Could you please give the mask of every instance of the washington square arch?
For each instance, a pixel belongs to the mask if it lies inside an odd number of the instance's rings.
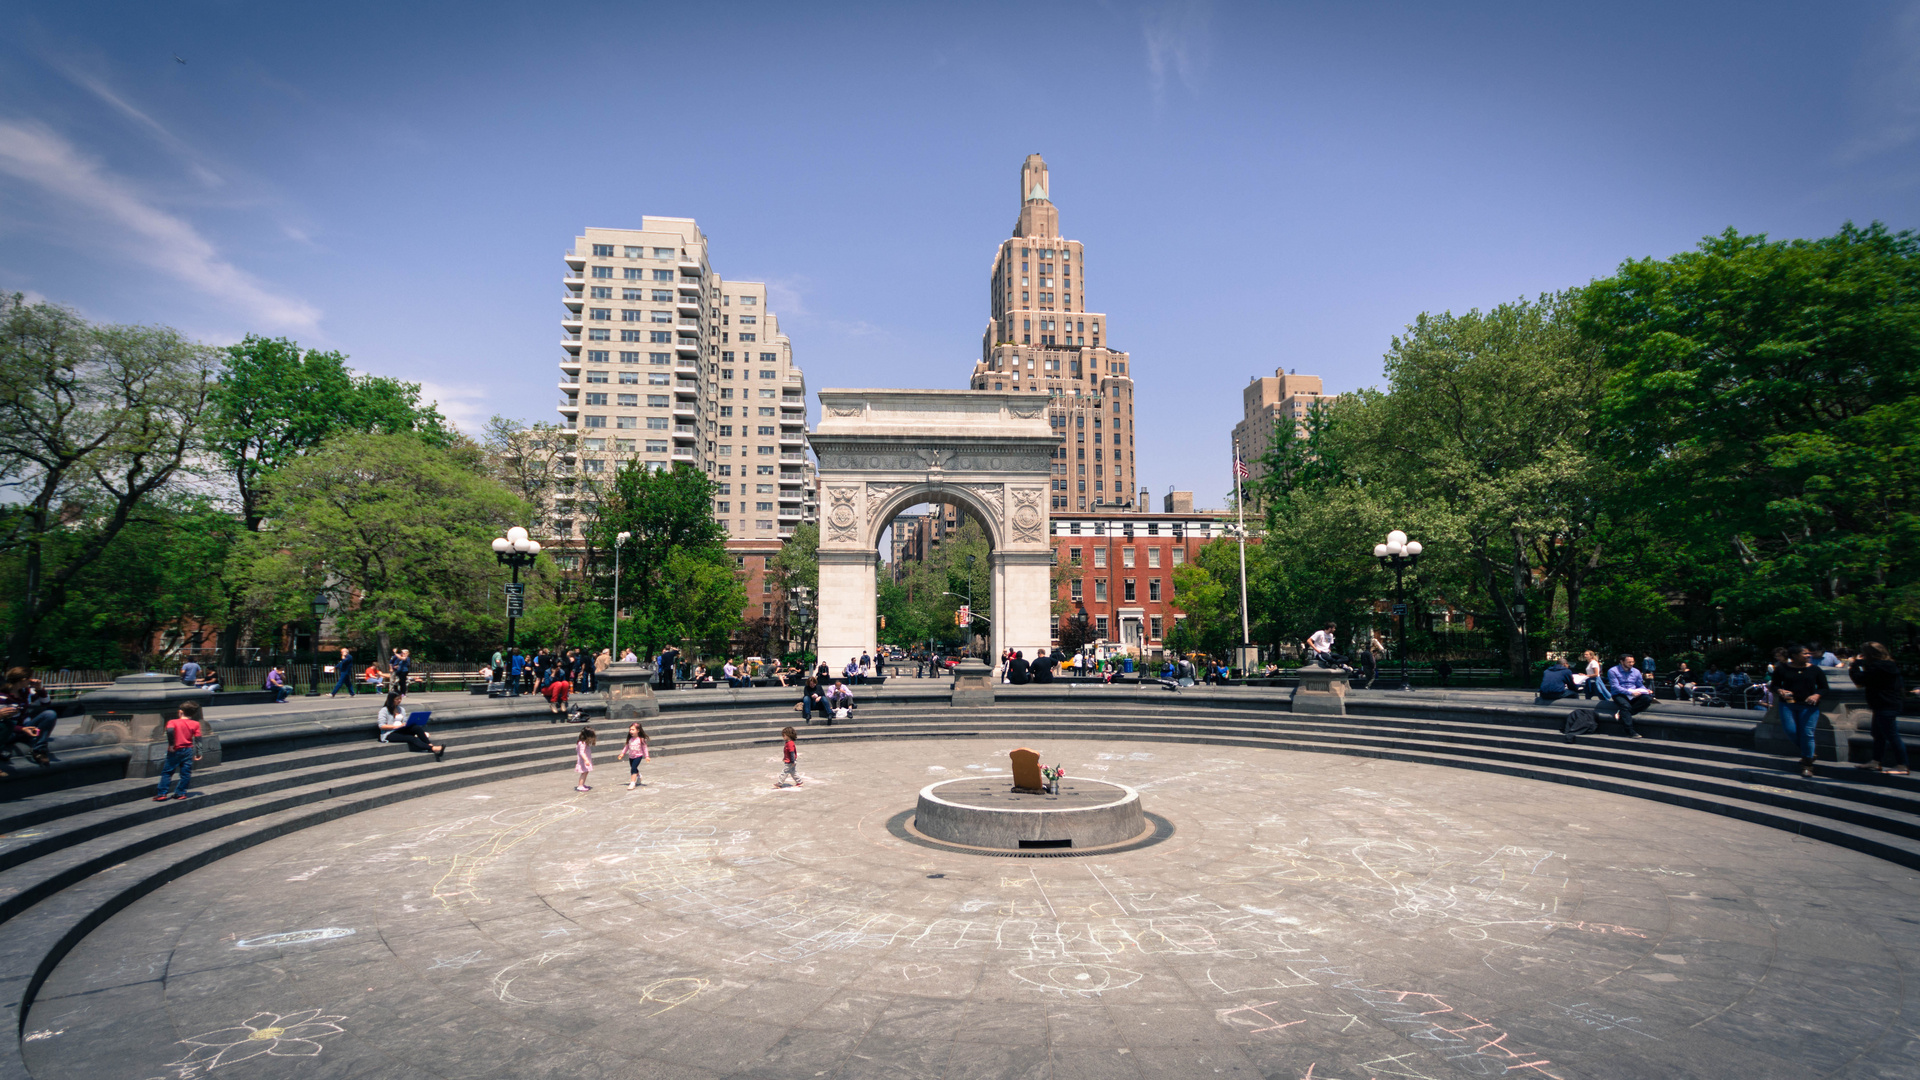
[[[880,535],[898,512],[920,503],[955,503],[984,528],[990,547],[991,657],[1011,647],[1036,653],[1051,643],[1051,560],[1048,502],[1051,456],[1059,441],[1048,420],[1046,399],[1024,394],[985,391],[821,389],[821,418],[810,440],[819,462],[821,511],[818,655],[835,670],[877,645],[876,575]]]

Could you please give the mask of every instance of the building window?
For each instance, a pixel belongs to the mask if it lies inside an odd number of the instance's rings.
[[[668,445],[666,441],[662,440],[654,440],[648,439],[645,444],[646,453],[663,453],[667,452]]]
[[[616,429],[637,429],[638,425],[638,418],[633,416],[621,416],[616,418]]]
[[[1103,639],[1108,636],[1108,617],[1104,615],[1096,616],[1096,636]]]
[[[649,339],[651,343],[662,344],[670,344],[672,341],[672,331],[665,331],[656,330],[649,332]],[[664,354],[654,354],[657,355],[666,355]]]
[[[605,383],[609,381],[607,371],[603,370],[589,370],[586,374],[586,383]]]
[[[656,366],[665,366],[671,364],[671,354],[664,352],[649,352],[649,363]]]
[[[776,363],[778,358],[776,353],[766,352],[760,352],[759,357],[760,361],[764,363]]]
[[[589,341],[606,341],[610,340],[610,330],[603,328],[590,328],[587,337]]]
[[[634,439],[628,438],[618,438],[614,440],[614,450],[621,452],[633,452],[636,448],[636,443]]]
[[[1083,584],[1081,579],[1076,578],[1070,580],[1070,596],[1073,601],[1080,601],[1083,599]]]
[[[673,282],[675,279],[674,271],[667,269],[654,269],[651,273],[652,280],[664,282]]]
[[[757,434],[764,437],[769,437],[775,435],[775,428],[771,426],[763,426],[757,427]]]
[[[636,281],[645,280],[645,272],[639,268],[628,267],[623,270],[623,277],[625,280]]]
[[[1132,602],[1136,600],[1136,584],[1135,579],[1129,578],[1124,580],[1123,587],[1123,600],[1127,602]]]
[[[757,452],[759,455],[770,456],[775,452],[775,447],[768,445],[762,445],[757,447]]]
[[[1071,547],[1069,550],[1069,560],[1072,565],[1079,565],[1082,561],[1082,549],[1078,547]],[[1076,524],[1073,531],[1077,533],[1078,529]]]
[[[1161,579],[1152,577],[1149,581],[1149,600],[1156,602],[1161,601]]]
[[[673,322],[673,316],[671,312],[658,310],[650,312],[651,316],[650,321],[654,323],[669,323]],[[635,321],[637,321],[637,313],[635,313],[636,317]]]
[[[640,310],[624,309],[621,312],[621,321],[626,322],[642,322]]]
[[[719,501],[717,504],[717,512],[723,514],[731,512],[731,504],[727,501]]]
[[[611,279],[613,276],[613,268],[605,266],[595,266],[591,268],[591,277],[598,279]]]
[[[583,417],[583,426],[592,429],[606,428],[606,417],[599,415],[591,415]]]
[[[722,437],[731,438],[733,430],[732,425],[720,425],[718,434]]]
[[[638,364],[639,360],[639,353],[636,351],[622,351],[619,356],[620,362],[630,364]],[[623,331],[623,341],[627,334],[633,332]],[[633,373],[622,372],[623,376]],[[637,332],[634,339],[637,340]]]
[[[1129,546],[1122,549],[1123,568],[1133,568],[1135,565],[1135,549]]]
[[[597,257],[613,257],[615,252],[614,245],[608,244],[592,244],[592,254]]]
[[[1101,578],[1094,581],[1094,600],[1097,604],[1108,600],[1107,579]]]
[[[663,416],[653,416],[647,418],[647,428],[654,430],[666,430],[668,427],[668,419]]]
[[[1105,568],[1107,565],[1107,553],[1105,547],[1098,547],[1093,550],[1093,565],[1097,568]]]
[[[604,471],[604,462],[600,459],[587,459],[581,462],[582,472],[591,473],[599,473]]]
[[[603,392],[590,392],[586,394],[586,404],[590,406],[605,406],[607,403],[607,394]]]
[[[1148,568],[1159,568],[1161,565],[1161,549],[1157,547],[1151,547],[1147,549]],[[1156,526],[1150,526],[1150,532],[1158,527]]]
[[[756,502],[755,507],[756,511],[761,512],[771,512],[773,509],[773,502]]]
[[[665,372],[650,372],[648,375],[648,381],[649,385],[665,386],[670,384],[671,380],[670,374]]]
[[[740,333],[737,335],[739,342],[752,342],[757,340],[757,333]]]
[[[1185,555],[1184,548],[1177,547],[1172,549],[1172,565],[1176,567],[1184,564],[1185,560]]]
[[[604,364],[609,362],[609,351],[605,350],[588,350],[588,363],[600,363]]]
[[[665,395],[653,395],[649,394],[647,402],[649,407],[662,408],[667,407],[669,403],[669,398]]]
[[[1150,617],[1150,640],[1160,640],[1163,636],[1163,616],[1155,615]]]

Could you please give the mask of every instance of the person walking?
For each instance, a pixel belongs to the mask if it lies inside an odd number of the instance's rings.
[[[856,685],[864,685],[870,676],[872,668],[872,657],[864,650],[860,657],[857,672],[857,677],[855,681]]]
[[[775,788],[781,788],[789,786],[798,787],[804,785],[797,771],[797,734],[791,726],[782,729],[781,734],[784,740],[783,753],[783,773],[776,779]],[[787,783],[791,779],[791,786]]]
[[[1370,688],[1377,678],[1379,665],[1387,654],[1387,644],[1376,627],[1370,630],[1370,639],[1364,656],[1366,688]]]
[[[1872,758],[1860,768],[1892,775],[1909,775],[1908,755],[1897,726],[1904,689],[1903,677],[1889,650],[1877,641],[1865,642],[1849,669],[1853,682],[1863,689],[1871,714]]]
[[[157,793],[152,801],[186,800],[194,762],[201,758],[196,743],[202,732],[201,725],[181,706],[167,723],[165,729],[168,746],[168,752],[163,762]],[[169,786],[176,773],[179,778],[169,795]]]
[[[886,651],[883,647],[875,652],[873,660],[873,673],[876,678],[884,681],[887,661]]]
[[[630,724],[625,743],[619,757],[628,761],[630,770],[629,791],[637,786],[646,786],[640,772],[640,763],[649,757],[647,737],[641,724],[635,722]]]
[[[377,737],[378,741],[394,744],[404,744],[413,752],[429,752],[434,754],[436,762],[442,760],[446,749],[445,744],[433,744],[429,732],[423,727],[411,723],[409,716],[402,704],[404,695],[393,691],[387,695],[384,703],[376,718],[380,733]]]
[[[595,732],[590,728],[584,728],[576,739],[576,771],[577,775],[576,792],[586,792],[591,790],[591,786],[586,783],[593,768],[592,751],[597,740]]]
[[[402,694],[407,692],[409,675],[411,670],[410,649],[397,649],[390,659],[389,667],[393,677],[393,690]]]
[[[343,685],[347,690],[350,697],[357,696],[357,689],[354,677],[354,659],[349,648],[342,647],[337,665],[337,680],[328,697],[335,698]]]
[[[1777,667],[1770,682],[1785,734],[1797,745],[1800,755],[1800,772],[1803,777],[1814,777],[1813,766],[1816,760],[1816,733],[1820,714],[1819,701],[1830,690],[1824,672],[1810,664],[1811,656],[1807,647],[1792,649],[1785,666]]]

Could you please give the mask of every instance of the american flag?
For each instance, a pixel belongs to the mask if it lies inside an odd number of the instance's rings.
[[[1250,472],[1244,461],[1236,457],[1234,464],[1234,469],[1236,477],[1240,479],[1245,479],[1250,478]]]

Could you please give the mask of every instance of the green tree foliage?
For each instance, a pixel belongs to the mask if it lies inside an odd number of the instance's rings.
[[[0,513],[0,556],[17,562],[17,582],[9,614],[8,663],[26,663],[44,646],[40,627],[67,603],[78,579],[102,557],[146,503],[179,482],[200,437],[214,371],[214,350],[191,342],[168,328],[92,326],[73,312],[51,304],[27,304],[19,294],[0,299],[0,481],[10,493]]]
[[[740,621],[747,598],[725,549],[725,533],[710,512],[716,489],[707,476],[681,463],[668,470],[653,470],[631,460],[605,485],[598,517],[590,525],[587,541],[599,550],[598,560],[610,567],[612,546],[619,531],[632,533],[623,547],[619,608],[628,614],[622,625],[622,639],[645,653],[672,644],[721,650]]]
[[[488,473],[535,512],[525,525],[543,543],[577,525],[582,536],[595,536],[605,486],[596,474],[583,474],[576,469],[573,436],[551,423],[526,424],[496,415],[486,423],[480,440]],[[612,553],[590,544],[583,549],[555,550],[523,573],[527,601],[526,614],[517,625],[522,642],[559,648],[582,646],[598,649],[612,645]]]
[[[768,560],[765,580],[780,598],[776,603],[773,618],[767,632],[771,649],[782,647],[800,653],[811,652],[815,625],[811,616],[796,622],[792,617],[791,601],[805,598],[810,607],[817,602],[819,582],[818,546],[819,540],[818,526],[812,522],[796,525],[779,551]]]
[[[223,567],[243,533],[237,518],[204,496],[169,493],[147,500],[135,510],[120,533],[102,548],[99,557],[76,574],[68,588],[68,602],[51,612],[40,626],[33,661],[48,666],[115,669],[146,663],[149,651],[164,652],[168,641],[198,645],[212,643],[195,638],[205,626],[224,616],[230,605]],[[66,558],[66,549],[91,543],[99,526],[84,520],[48,538],[56,561]],[[21,586],[22,559],[0,557],[0,587],[17,596]],[[155,651],[156,634],[163,640]]]
[[[1175,568],[1171,577],[1174,602],[1187,617],[1177,620],[1167,644],[1177,652],[1199,652],[1219,656],[1228,655],[1239,638],[1237,553],[1230,552],[1231,542],[1216,541],[1201,550],[1217,549],[1237,560],[1231,578],[1223,580],[1198,560]]]
[[[485,474],[479,449],[468,442],[441,449],[411,435],[345,434],[281,466],[268,481],[267,530],[252,534],[242,574],[256,610],[290,621],[303,619],[309,598],[323,588],[333,594],[335,615],[348,636],[377,636],[381,657],[389,654],[395,638],[479,646],[496,638],[504,609],[499,584],[502,575],[490,548],[491,540],[527,514],[526,504]]]
[[[940,648],[955,648],[964,644],[967,630],[955,623],[955,612],[972,596],[972,611],[978,616],[992,617],[991,583],[989,558],[990,544],[980,523],[968,519],[929,551],[926,559],[908,561],[898,583],[882,582],[879,589],[880,612],[888,617],[888,627],[881,641],[906,646],[931,642]],[[976,618],[972,626],[976,643],[989,636],[990,622]]]
[[[1390,582],[1367,555],[1389,528],[1402,528],[1423,541],[1427,554],[1413,588],[1428,587],[1506,628],[1510,666],[1524,672],[1530,645],[1521,630],[1554,619],[1555,604],[1567,604],[1562,619],[1578,625],[1578,598],[1595,559],[1595,537],[1612,474],[1597,452],[1594,411],[1607,374],[1600,352],[1579,333],[1575,295],[1557,294],[1460,315],[1421,315],[1386,355],[1387,391],[1349,395],[1312,417],[1306,441],[1280,439],[1273,456],[1286,466],[1263,479],[1275,565],[1261,588],[1264,621],[1299,632],[1327,619],[1350,624],[1361,600],[1387,595]]]
[[[1652,547],[1671,553],[1670,574],[1652,581],[1664,591],[1723,606],[1727,621],[1761,644],[1829,637],[1906,636],[1920,611],[1920,516],[1920,401],[1920,235],[1848,225],[1832,238],[1780,241],[1729,231],[1671,259],[1631,261],[1587,290],[1586,329],[1617,369],[1604,398],[1605,450],[1628,479],[1620,504],[1644,523]]]
[[[343,433],[389,434],[414,433],[433,445],[448,446],[454,438],[434,404],[420,404],[418,385],[378,376],[352,374],[342,353],[302,349],[292,340],[249,335],[239,344],[229,347],[211,397],[212,408],[205,431],[206,444],[233,485],[245,525],[251,532],[261,529],[264,478],[300,455],[312,452],[329,439]]]

